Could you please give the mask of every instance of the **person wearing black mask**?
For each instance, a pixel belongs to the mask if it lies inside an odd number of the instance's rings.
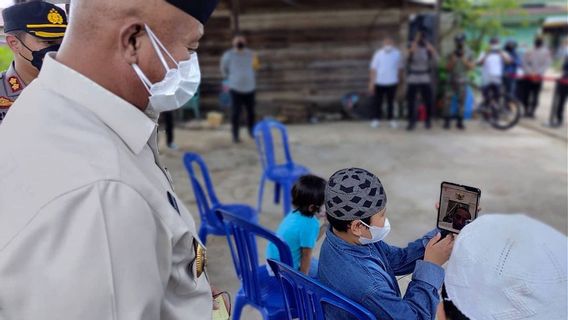
[[[449,76],[447,95],[446,99],[445,114],[444,128],[449,130],[452,112],[451,103],[453,96],[457,96],[457,111],[456,115],[458,128],[463,130],[465,127],[463,123],[465,102],[468,78],[468,72],[475,67],[472,53],[466,45],[466,39],[465,34],[460,34],[455,37],[455,50],[450,55],[447,60],[447,68]]]
[[[52,4],[40,0],[14,5],[3,10],[2,14],[4,21],[4,32],[6,36],[6,42],[13,53],[14,59],[7,71],[0,74],[0,82],[4,85],[0,85],[0,122],[1,124],[11,106],[26,86],[37,77],[42,66],[44,57],[47,52],[58,50],[67,26],[67,16],[62,9]]]
[[[551,55],[548,49],[544,45],[544,40],[540,37],[536,37],[534,44],[534,48],[525,53],[523,60],[523,68],[527,81],[526,86],[526,95],[523,103],[525,107],[524,117],[535,118],[535,112],[539,103],[539,96],[542,86],[543,76],[551,64]]]
[[[516,77],[517,75],[517,71],[521,64],[520,58],[516,50],[517,49],[517,45],[516,41],[512,40],[508,40],[505,45],[504,50],[509,56],[511,59],[509,63],[505,63],[503,79],[503,83],[505,91],[508,97],[516,97],[516,91],[517,81]]]
[[[253,137],[253,129],[255,122],[255,111],[256,71],[259,67],[259,61],[255,52],[246,47],[246,39],[242,34],[237,34],[233,39],[233,48],[225,52],[221,60],[220,67],[223,78],[227,79],[232,101],[232,115],[231,115],[233,142],[238,144],[240,141],[239,135],[241,112],[244,105],[247,112],[247,119],[248,131],[251,138]]]
[[[408,86],[407,91],[408,123],[407,131],[414,130],[417,119],[417,112],[418,106],[417,99],[419,93],[426,108],[426,118],[425,125],[426,129],[431,129],[431,118],[433,106],[432,85],[432,80],[431,73],[433,68],[435,68],[439,59],[437,51],[434,48],[426,39],[424,30],[420,30],[415,37],[410,46],[408,53],[407,72],[407,82]]]

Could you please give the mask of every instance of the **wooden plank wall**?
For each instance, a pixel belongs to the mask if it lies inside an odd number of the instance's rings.
[[[307,112],[330,111],[339,111],[341,96],[350,91],[365,91],[367,87],[369,61],[374,51],[380,44],[382,38],[387,35],[399,39],[404,39],[407,32],[405,12],[398,8],[379,8],[376,4],[374,8],[366,8],[335,10],[318,9],[265,12],[251,11],[240,16],[240,30],[247,35],[250,47],[258,52],[262,66],[258,73],[257,111],[262,115],[272,115],[285,114],[292,120],[300,121],[307,117]],[[203,77],[202,84],[202,109],[217,109],[217,96],[221,79],[218,64],[223,51],[230,47],[231,31],[231,19],[229,11],[217,12],[206,27],[206,35],[202,41],[200,59]]]

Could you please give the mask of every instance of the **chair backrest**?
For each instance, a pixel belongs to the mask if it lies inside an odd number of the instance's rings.
[[[211,224],[216,224],[217,219],[211,211],[211,209],[219,204],[219,201],[215,193],[207,167],[202,158],[198,154],[189,152],[184,154],[183,160],[185,168],[189,175],[191,183],[200,215],[202,221]],[[194,165],[198,167],[201,173],[201,177],[197,175]]]
[[[272,232],[256,224],[247,221],[231,213],[221,210],[217,210],[216,212],[219,219],[224,223],[227,239],[235,268],[237,274],[241,281],[243,290],[248,299],[258,305],[262,305],[260,285],[258,274],[259,266],[256,237],[260,237],[265,239],[274,244],[278,250],[280,259],[283,264],[292,265],[293,261],[291,253],[287,244]]]
[[[324,286],[314,279],[308,277],[287,265],[281,263],[269,258],[268,263],[278,278],[284,292],[286,307],[289,319],[293,319],[290,310],[294,310],[298,313],[294,316],[302,320],[325,320],[324,306],[329,305],[342,310],[352,315],[357,319],[362,320],[376,320],[376,317],[368,310],[339,293]]]
[[[257,124],[254,129],[254,135],[257,148],[262,165],[265,170],[276,165],[277,165],[274,149],[273,130],[277,130],[280,134],[284,150],[285,164],[290,165],[292,164],[292,159],[288,143],[287,128],[281,123],[272,119],[265,119]]]

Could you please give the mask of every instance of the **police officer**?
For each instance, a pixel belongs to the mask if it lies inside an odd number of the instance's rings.
[[[198,235],[194,219],[173,189],[171,177],[161,163],[157,147],[155,114],[181,107],[195,94],[200,80],[200,71],[195,51],[204,32],[204,25],[217,4],[217,0],[72,0],[70,23],[60,51],[46,55],[41,73],[17,100],[0,129],[0,315],[3,319],[65,319],[210,320],[213,314],[215,290],[211,288],[206,270],[205,248]]]
[[[46,52],[57,51],[61,42],[67,26],[67,18],[65,12],[60,8],[50,3],[42,1],[33,1],[14,5],[3,10],[4,28],[7,43],[14,55],[14,60],[8,69],[0,75],[0,122],[1,124],[9,109],[25,87],[38,76]]]

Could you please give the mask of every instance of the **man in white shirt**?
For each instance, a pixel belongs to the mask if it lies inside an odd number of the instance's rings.
[[[203,25],[215,7],[216,1],[198,0],[127,0],[73,0],[69,27],[59,53],[46,55],[41,74],[22,94],[0,128],[0,301],[0,319],[79,319],[86,320],[117,319],[212,319],[213,296],[205,270],[205,249],[198,238],[192,217],[174,191],[167,170],[161,165],[156,144],[156,119],[146,115],[163,107],[155,83],[178,93],[180,83],[168,85],[163,82],[166,71],[160,60],[165,59],[171,72],[190,57],[188,50],[196,49],[203,32]],[[150,91],[136,73],[152,84]],[[155,49],[161,44],[161,53]]]
[[[375,128],[379,127],[382,116],[382,103],[385,96],[387,101],[387,119],[390,121],[391,127],[397,127],[397,122],[393,119],[394,101],[400,76],[403,66],[400,51],[394,45],[392,38],[386,37],[383,41],[383,47],[375,52],[370,65],[369,93],[374,94],[374,99],[376,111],[375,116],[372,121],[371,126]]]
[[[489,49],[481,54],[477,62],[478,65],[482,67],[482,88],[485,99],[491,96],[496,99],[500,99],[500,95],[504,68],[505,64],[510,62],[511,60],[508,54],[500,48],[499,40],[496,36],[490,39],[490,44]]]

